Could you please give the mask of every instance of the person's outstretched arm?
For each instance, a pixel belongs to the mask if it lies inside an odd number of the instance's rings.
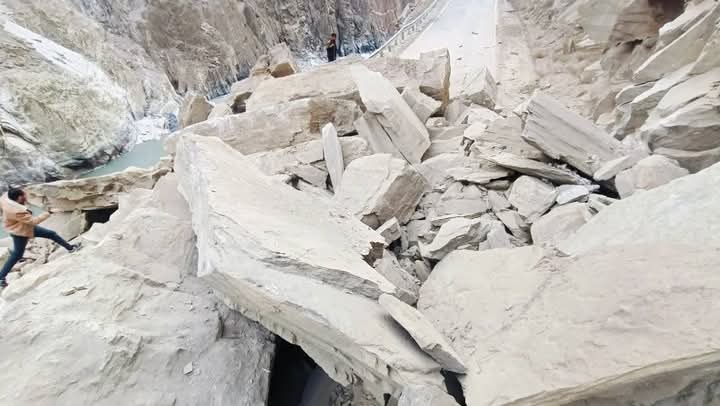
[[[34,216],[28,211],[16,214],[15,219],[17,221],[26,224],[34,225],[38,225],[45,221],[50,217],[50,213],[44,213],[36,217],[32,217]]]

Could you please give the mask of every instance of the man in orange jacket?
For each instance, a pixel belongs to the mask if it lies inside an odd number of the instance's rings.
[[[32,216],[32,212],[25,206],[27,199],[24,191],[20,189],[10,189],[6,196],[0,197],[0,211],[2,211],[4,228],[9,233],[13,240],[14,246],[12,253],[0,271],[0,287],[6,287],[7,283],[5,279],[7,275],[15,265],[23,257],[28,241],[34,237],[49,239],[60,245],[70,252],[74,252],[79,249],[79,245],[72,245],[67,242],[55,232],[51,230],[43,228],[38,225],[50,217],[50,213],[45,213],[35,217]]]

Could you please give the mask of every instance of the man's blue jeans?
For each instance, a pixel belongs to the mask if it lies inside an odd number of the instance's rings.
[[[14,245],[13,251],[0,272],[0,281],[5,280],[6,276],[12,269],[23,257],[29,238],[11,235]],[[34,233],[36,238],[40,238],[49,239],[53,241],[64,248],[69,251],[73,249],[73,247],[55,232],[51,230],[38,226],[34,226]]]

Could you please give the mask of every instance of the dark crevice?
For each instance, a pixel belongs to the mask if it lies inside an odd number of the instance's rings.
[[[443,371],[444,381],[446,388],[447,392],[453,397],[460,406],[467,406],[466,401],[464,394],[463,389],[458,379],[457,374],[447,371]]]
[[[112,215],[117,211],[117,207],[113,207],[111,208],[100,209],[92,210],[86,210],[83,212],[85,217],[86,226],[84,231],[88,231],[94,223],[107,223]]]

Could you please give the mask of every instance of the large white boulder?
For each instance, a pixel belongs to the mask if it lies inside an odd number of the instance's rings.
[[[193,228],[197,237],[199,275],[211,284],[223,301],[290,342],[298,345],[323,368],[330,377],[344,385],[360,380],[381,400],[383,393],[394,393],[410,382],[438,385],[442,382],[439,365],[419,350],[409,339],[394,328],[377,301],[381,293],[390,293],[397,289],[362,260],[371,257],[371,251],[382,256],[383,239],[356,219],[280,182],[262,175],[239,154],[216,138],[190,136],[180,139],[176,164],[181,189],[193,212]]]
[[[371,227],[376,228],[392,218],[396,218],[401,224],[407,223],[414,212],[425,187],[425,182],[420,174],[405,161],[395,158],[388,154],[376,154],[355,160],[346,168],[341,185],[337,191],[335,198],[338,203]]]
[[[646,243],[669,241],[678,244],[720,246],[720,195],[716,192],[720,184],[720,163],[697,174],[686,176],[659,187],[619,201],[604,209],[587,224],[581,228],[573,238],[564,242],[561,246],[562,250],[572,254],[585,252],[603,246],[618,246],[635,242]]]
[[[308,71],[261,83],[247,102],[247,111],[254,111],[278,104],[306,98],[321,97],[350,100],[361,102],[358,89],[351,75],[351,64],[336,63],[321,66]],[[449,93],[450,60],[448,51],[445,49],[422,54],[420,60],[408,60],[392,57],[372,59],[359,63],[372,71],[379,73],[391,81],[393,86],[400,91],[409,86],[419,86],[421,92],[446,104]]]
[[[716,28],[716,23],[719,16],[720,18],[720,5],[716,5],[705,16],[700,19],[691,27],[674,41],[658,51],[645,61],[634,73],[634,81],[638,83],[657,80],[669,73],[674,71],[688,64],[695,62],[701,55],[705,46]]]
[[[611,404],[656,404],[667,399],[694,399],[690,403],[702,404],[717,377],[720,339],[715,328],[720,322],[720,305],[716,299],[720,291],[720,256],[717,249],[671,243],[613,247],[575,257],[557,258],[537,247],[476,252],[457,250],[438,264],[421,290],[418,308],[451,342],[470,368],[467,375],[460,378],[468,405]],[[703,309],[703,317],[697,317],[698,309]]]
[[[202,122],[206,120],[213,109],[213,105],[209,103],[206,97],[202,95],[193,92],[189,92],[183,100],[179,114],[179,124],[180,128],[184,128],[194,124]]]
[[[460,96],[473,103],[491,109],[495,108],[496,101],[498,96],[497,85],[488,68],[484,66],[470,71],[466,73],[462,81]]]
[[[526,141],[540,150],[553,159],[563,160],[586,175],[592,176],[605,162],[621,157],[622,146],[618,141],[586,119],[562,106],[559,102],[551,97],[540,92],[536,92],[530,100],[527,108],[528,112],[525,129],[522,135]]]
[[[401,155],[409,162],[418,165],[430,145],[429,134],[423,122],[418,118],[410,107],[389,81],[380,74],[359,66],[352,66],[351,71],[352,77],[358,88],[362,101],[366,108],[366,115],[373,115],[382,129],[382,133],[376,136],[386,136]]]
[[[257,405],[266,404],[274,351],[273,337],[267,330],[227,309],[195,276],[195,241],[187,205],[177,190],[177,183],[167,177],[135,207],[122,207],[126,215],[113,217],[107,225],[109,232],[96,247],[84,247],[82,251],[56,259],[24,275],[3,292],[0,312],[3,328],[0,336],[5,352],[1,360],[0,403],[10,405],[92,404],[96,405],[137,404],[169,405],[174,404]],[[32,358],[26,354],[30,342],[38,346]]]
[[[533,223],[531,230],[532,239],[535,244],[539,244],[544,243],[553,244],[566,239],[590,220],[592,216],[586,204],[582,203],[573,203],[557,207]]]
[[[77,210],[85,210],[109,208],[117,207],[119,195],[136,188],[152,189],[158,180],[171,171],[171,162],[164,160],[151,168],[145,169],[131,167],[123,171],[108,175],[73,180],[69,180],[33,185],[24,188],[31,204],[56,210],[70,212]]]
[[[167,143],[168,152],[174,152],[175,144],[178,138],[185,134],[193,134],[220,138],[226,143],[244,154],[249,154],[283,148],[321,138],[321,127],[328,123],[333,123],[340,136],[354,132],[354,121],[362,114],[355,102],[322,98],[305,99],[269,107],[261,110],[217,118],[188,127],[172,136]]]
[[[640,161],[633,167],[623,171],[618,174],[615,179],[615,185],[621,198],[626,198],[638,191],[653,189],[670,182],[675,179],[688,175],[689,171],[679,166],[677,162],[661,155],[653,155]]]
[[[557,195],[557,191],[553,185],[529,176],[522,176],[513,183],[508,196],[509,201],[528,222],[532,223],[549,210],[554,205]]]

